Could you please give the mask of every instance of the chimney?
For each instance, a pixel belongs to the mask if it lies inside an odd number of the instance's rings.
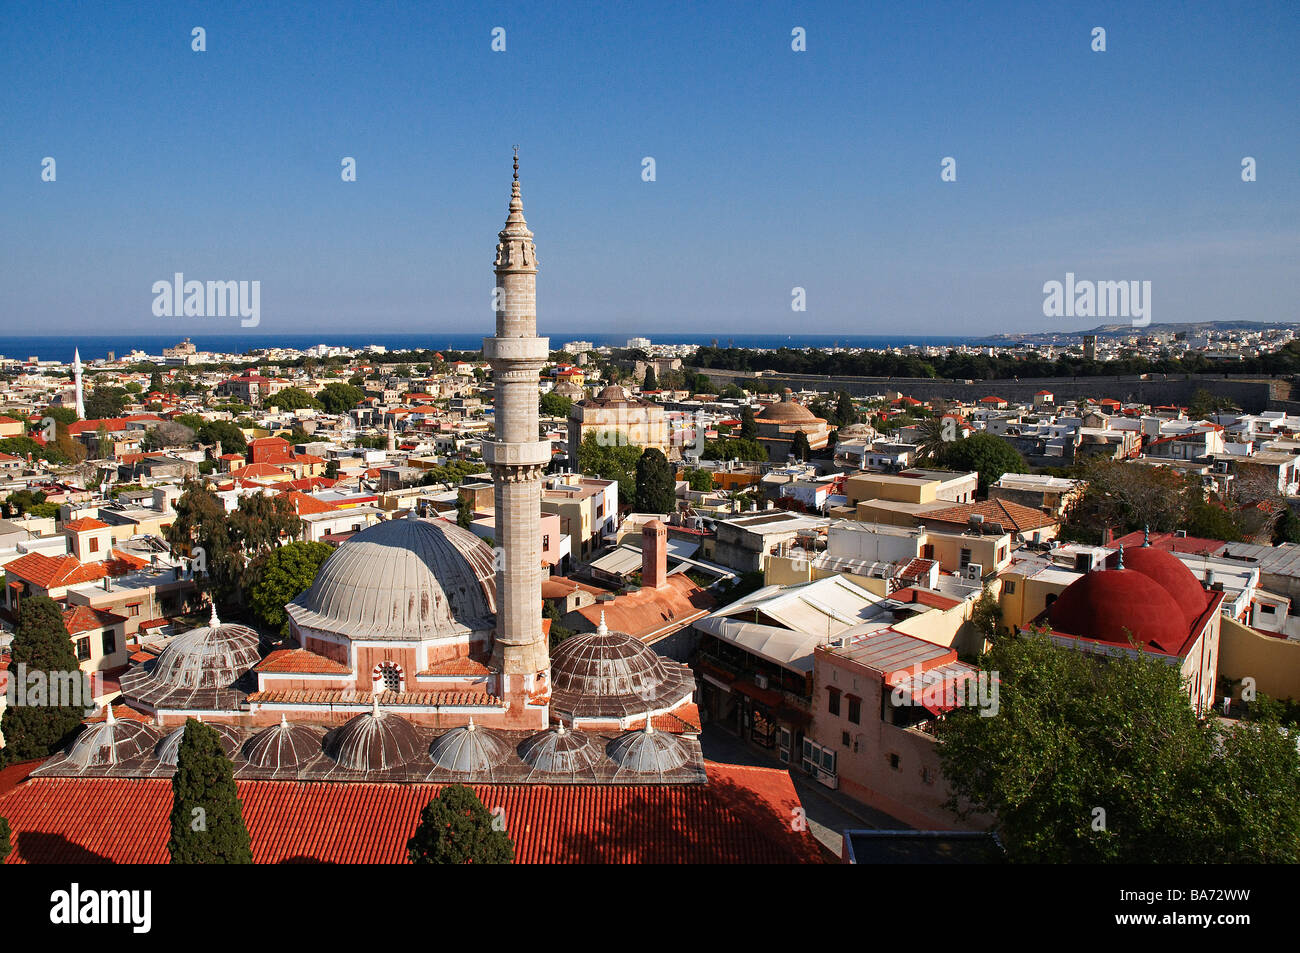
[[[642,587],[660,589],[666,584],[667,569],[666,560],[667,552],[666,539],[666,526],[657,519],[652,519],[642,529]]]

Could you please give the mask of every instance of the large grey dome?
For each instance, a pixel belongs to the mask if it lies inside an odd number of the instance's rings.
[[[583,731],[568,731],[562,725],[556,729],[541,732],[528,738],[520,747],[521,758],[537,771],[545,774],[560,775],[582,773],[591,769],[603,759],[602,748]]]
[[[150,752],[158,740],[158,735],[150,726],[135,720],[116,720],[109,706],[103,721],[88,725],[72,742],[66,750],[65,761],[80,768],[112,766]]]
[[[505,762],[511,754],[511,745],[491,730],[471,724],[454,728],[435,739],[429,749],[430,757],[438,767],[454,773],[470,775],[480,775]]]
[[[241,700],[233,685],[260,661],[259,647],[260,637],[255,631],[243,625],[219,622],[214,611],[210,624],[183,633],[173,638],[160,655],[150,666],[133,669],[121,678],[122,691],[127,698],[156,708],[189,709],[236,708]]]
[[[243,755],[250,764],[260,768],[275,769],[283,767],[296,767],[309,761],[321,753],[321,732],[315,728],[299,723],[289,723],[283,716],[280,724],[264,729],[248,740],[243,747]]]
[[[174,765],[178,763],[179,750],[186,726],[182,724],[172,731],[157,744],[154,755],[163,764]],[[205,726],[216,730],[222,748],[227,757],[233,758],[239,748],[241,733],[235,728],[226,724],[212,723]]]
[[[610,743],[608,749],[610,758],[623,770],[642,775],[662,775],[681,767],[690,759],[677,736],[653,730],[630,732],[620,736]]]
[[[421,746],[420,737],[415,727],[403,718],[380,710],[377,705],[372,712],[357,715],[327,735],[324,742],[325,753],[343,768],[356,771],[382,770],[406,764],[415,759]]]
[[[318,571],[312,587],[285,608],[296,625],[358,638],[377,639],[431,638],[492,629],[495,620],[496,602],[493,550],[472,533],[448,521],[407,518],[380,522],[358,533],[341,546]]]

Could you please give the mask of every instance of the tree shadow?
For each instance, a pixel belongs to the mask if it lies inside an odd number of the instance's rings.
[[[111,858],[93,851],[68,839],[65,835],[33,831],[20,831],[15,836],[17,853],[26,863],[39,864],[111,864],[116,862]]]

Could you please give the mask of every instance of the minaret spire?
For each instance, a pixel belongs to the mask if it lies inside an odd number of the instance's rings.
[[[74,348],[73,374],[74,378],[75,402],[75,412],[78,420],[84,419],[84,404],[82,375],[83,367],[79,355],[79,348]]]
[[[505,556],[497,575],[498,608],[492,662],[499,678],[498,694],[506,701],[513,726],[545,728],[549,719],[545,708],[532,698],[549,683],[549,651],[542,627],[540,528],[541,480],[551,456],[549,441],[538,441],[538,376],[549,355],[549,341],[536,335],[536,249],[524,215],[518,171],[518,150],[516,146],[509,211],[496,248],[495,337],[485,338],[483,353],[492,366],[495,395],[495,438],[483,445],[484,458],[493,470],[497,537]]]

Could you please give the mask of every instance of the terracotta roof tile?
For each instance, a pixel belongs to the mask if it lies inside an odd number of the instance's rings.
[[[302,648],[296,649],[284,649],[273,651],[254,667],[256,672],[271,674],[333,674],[350,675],[352,670],[349,666]]]

